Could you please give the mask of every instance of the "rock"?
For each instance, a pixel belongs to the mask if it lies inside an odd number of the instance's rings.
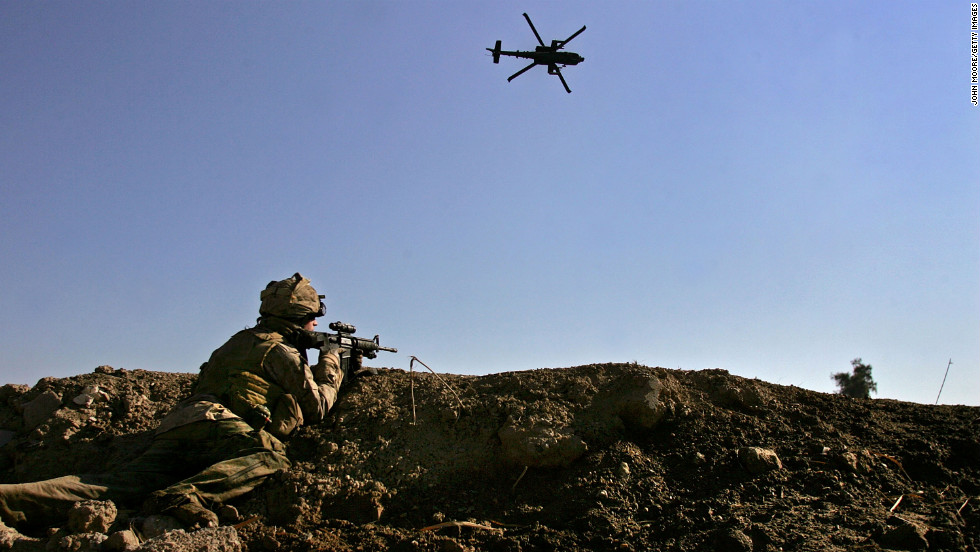
[[[74,398],[73,401],[74,404],[84,407],[90,406],[95,400],[93,396],[83,393]]]
[[[856,473],[859,467],[857,455],[846,450],[834,459],[837,464],[844,469],[851,472]]]
[[[663,385],[656,376],[645,374],[630,374],[622,378],[614,388],[617,395],[615,400],[617,413],[624,423],[628,426],[638,427],[642,429],[652,429],[662,420],[667,409],[665,404],[662,400]]]
[[[812,443],[808,448],[811,455],[817,457],[825,457],[831,452],[831,448],[823,444],[819,443]]]
[[[929,543],[926,538],[927,528],[896,516],[889,517],[888,523],[894,526],[883,533],[878,541],[881,546],[892,549],[899,550],[923,550],[927,548]]]
[[[111,501],[104,501],[86,500],[75,504],[68,510],[68,528],[74,533],[106,533],[115,520],[118,513],[116,505]]]
[[[753,548],[753,543],[750,537],[740,530],[732,528],[720,530],[715,537],[715,550],[718,552],[752,552]]]
[[[140,540],[132,530],[124,530],[111,533],[103,544],[103,549],[109,552],[131,552],[139,548],[140,544]]]
[[[226,504],[221,504],[217,509],[216,513],[220,522],[227,524],[234,524],[241,521],[239,511],[234,506]]]
[[[63,537],[58,541],[59,550],[71,552],[99,552],[102,548],[102,543],[108,539],[107,535],[97,532],[74,534]]]
[[[80,394],[73,399],[74,404],[84,407],[88,407],[93,403],[102,400],[108,400],[110,396],[97,385],[87,385]]]
[[[110,395],[105,391],[98,385],[88,385],[83,389],[83,393],[92,396],[97,400],[106,400],[106,401],[110,399]]]
[[[274,551],[278,550],[281,546],[281,542],[272,535],[265,534],[261,538],[262,547],[268,551]]]
[[[188,533],[183,530],[177,530],[169,532],[148,541],[138,548],[136,552],[242,552],[243,548],[242,543],[235,528],[230,526],[207,528]]]
[[[43,393],[24,405],[23,419],[25,425],[25,429],[29,430],[33,429],[50,418],[50,416],[62,406],[62,397],[53,391],[49,390]]]
[[[760,474],[775,470],[782,469],[782,463],[774,451],[758,447],[745,447],[738,450],[738,458],[747,471],[754,474]]]

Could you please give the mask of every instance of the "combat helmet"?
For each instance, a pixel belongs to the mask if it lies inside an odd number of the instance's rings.
[[[325,295],[318,295],[308,279],[297,272],[291,277],[284,280],[270,282],[261,293],[260,315],[264,317],[269,316],[298,322],[313,317],[324,316],[326,309],[322,300]]]

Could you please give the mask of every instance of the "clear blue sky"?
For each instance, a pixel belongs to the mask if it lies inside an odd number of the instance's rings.
[[[299,270],[327,296],[328,320],[345,320],[400,351],[374,363],[406,369],[413,354],[439,372],[471,374],[625,361],[692,370],[720,367],[740,376],[831,392],[831,372],[848,371],[855,356],[873,365],[880,397],[934,403],[949,359],[954,360],[940,402],[980,405],[980,109],[970,103],[970,2],[347,2],[27,2],[0,0],[0,382],[34,384],[40,377],[79,375],[105,363],[118,368],[193,372],[230,334],[255,322],[260,289]],[[524,61],[506,57],[495,66],[485,48],[530,49],[536,44],[523,13],[527,11],[546,42],[589,27],[567,47],[587,60],[564,70],[572,95],[541,67],[507,83]]]

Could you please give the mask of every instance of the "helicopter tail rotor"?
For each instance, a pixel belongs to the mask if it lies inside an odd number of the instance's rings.
[[[487,49],[492,52],[493,59],[493,63],[499,63],[501,52],[501,40],[497,40],[493,49]]]

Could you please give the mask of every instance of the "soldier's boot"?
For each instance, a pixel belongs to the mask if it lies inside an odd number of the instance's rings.
[[[218,527],[219,523],[218,516],[203,505],[198,497],[194,495],[175,495],[156,492],[144,503],[144,510],[148,513],[157,513],[173,517],[190,528]]]

